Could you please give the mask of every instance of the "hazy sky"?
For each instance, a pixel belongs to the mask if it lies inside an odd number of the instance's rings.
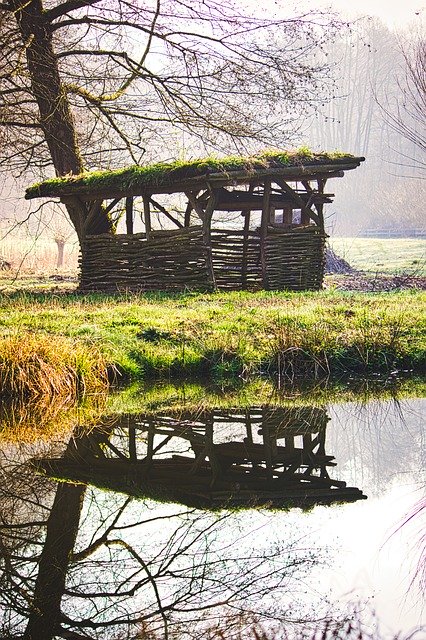
[[[329,0],[329,3],[341,11],[346,13],[352,16],[358,14],[374,15],[380,17],[384,22],[390,26],[404,26],[410,23],[414,20],[426,20],[426,0]],[[316,3],[312,2],[313,6]]]

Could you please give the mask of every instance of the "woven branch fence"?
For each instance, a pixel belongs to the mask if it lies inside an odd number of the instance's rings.
[[[319,228],[312,226],[286,231],[270,228],[266,240],[267,283],[264,288],[274,290],[317,290],[322,287],[325,265],[325,244],[326,236]]]
[[[110,292],[125,291],[148,291],[157,290],[180,291],[185,289],[210,290],[214,288],[208,261],[209,250],[204,246],[202,227],[190,227],[184,229],[157,231],[147,240],[145,234],[88,236],[84,244],[80,264],[81,273],[80,290]],[[322,288],[325,260],[325,235],[315,226],[286,230],[270,227],[265,243],[266,273],[266,283],[263,279],[261,263],[261,240],[258,231],[215,229],[211,231],[211,254],[214,274],[217,288],[231,290],[246,289],[309,290]]]
[[[205,290],[212,289],[212,283],[206,260],[206,250],[203,243],[202,229],[197,226],[184,229],[156,231],[148,241],[144,234],[124,235],[108,235],[88,236],[84,245],[80,262],[81,275],[80,288],[84,291],[94,291],[115,292],[125,290],[133,291],[172,290],[180,291],[186,288]]]

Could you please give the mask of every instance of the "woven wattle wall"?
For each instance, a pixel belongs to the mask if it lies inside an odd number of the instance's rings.
[[[144,234],[87,236],[80,259],[81,277],[81,290],[112,292],[122,291],[181,290],[187,289],[204,290],[214,289],[208,265],[208,253],[203,243],[202,231],[199,226],[175,230],[155,231],[148,242]],[[262,283],[261,252],[261,243],[258,231],[251,231],[245,236],[243,231],[225,229],[212,231],[211,237],[213,266],[217,288],[232,290],[239,289],[314,290],[322,287],[325,261],[325,235],[315,226],[287,230],[270,227],[265,241],[266,283]]]
[[[145,234],[123,235],[108,235],[88,236],[85,242],[80,260],[81,277],[80,288],[84,291],[97,291],[112,292],[123,291],[182,290],[186,288],[205,290],[213,289],[206,259],[207,253],[203,243],[202,230],[193,226],[192,228],[154,232],[152,238],[147,242]]]
[[[267,281],[265,288],[273,290],[317,290],[322,287],[325,264],[325,244],[326,236],[321,230],[313,226],[288,231],[269,229],[266,244]]]

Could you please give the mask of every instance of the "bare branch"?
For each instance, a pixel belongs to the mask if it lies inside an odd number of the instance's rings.
[[[45,22],[51,22],[56,19],[75,10],[94,5],[102,0],[68,0],[68,1],[44,12],[44,18]]]

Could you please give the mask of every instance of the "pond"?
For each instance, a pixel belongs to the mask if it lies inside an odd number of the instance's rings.
[[[2,434],[0,499],[1,561],[0,603],[2,637],[59,638],[250,638],[261,626],[266,638],[309,637],[327,627],[330,639],[335,623],[342,637],[380,638],[400,631],[407,635],[422,624],[425,581],[424,492],[426,399],[419,397],[365,393],[286,389],[270,394],[222,391],[171,385],[166,389],[141,389],[119,395],[98,410],[99,416],[81,411],[63,435],[23,443]],[[12,413],[3,407],[4,424]],[[425,627],[415,637],[424,637]]]

